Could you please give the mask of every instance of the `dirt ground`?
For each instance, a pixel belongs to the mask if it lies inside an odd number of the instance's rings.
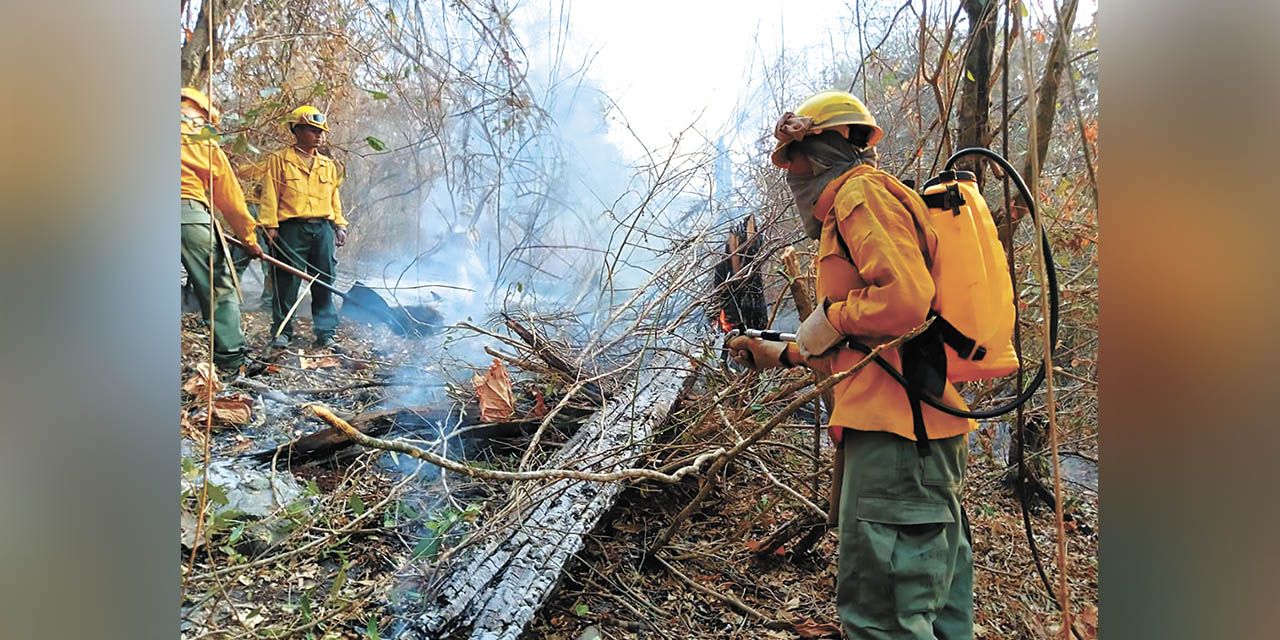
[[[193,561],[189,545],[183,547],[183,638],[388,638],[420,605],[419,584],[501,501],[502,489],[480,483],[443,486],[426,474],[407,484],[404,471],[415,465],[376,451],[292,469],[298,493],[264,519],[226,510],[215,495],[203,536]],[[696,492],[696,477],[674,486],[633,485],[572,564],[556,594],[525,633],[525,638],[839,638],[834,601],[836,534],[828,531],[808,554],[796,556],[789,540],[779,553],[760,559],[753,551],[780,526],[804,511],[797,500],[779,491],[758,471],[758,462],[804,477],[813,460],[799,454],[812,446],[813,429],[796,424],[772,437],[783,445],[733,464],[699,511],[673,539],[663,556],[670,567],[644,563],[642,552]],[[217,397],[247,399],[252,417],[242,424],[217,419],[210,443],[210,461],[230,461],[321,428],[301,407],[312,400],[351,415],[379,406],[400,394],[397,373],[420,366],[421,342],[393,336],[384,328],[342,323],[339,353],[310,350],[309,319],[300,318],[296,333],[303,337],[259,377],[221,389]],[[1004,485],[1005,466],[983,452],[986,431],[977,433],[965,493],[975,552],[976,634],[977,638],[1048,638],[1060,622],[1030,557],[1018,503]],[[1098,522],[1096,493],[1069,486],[1067,534],[1070,584],[1077,631],[1084,639],[1096,636]],[[203,401],[199,395],[183,392],[184,535],[194,513],[203,458]],[[207,337],[194,313],[183,318],[183,381],[190,381],[207,355]],[[1031,518],[1049,579],[1056,585],[1052,510],[1040,506]],[[250,344],[265,345],[268,313],[245,311]],[[814,495],[805,480],[792,480],[814,503],[825,505],[825,485]],[[510,461],[490,452],[481,463],[500,466]],[[461,369],[446,384],[462,384],[472,373]],[[278,469],[273,482],[290,474]]]

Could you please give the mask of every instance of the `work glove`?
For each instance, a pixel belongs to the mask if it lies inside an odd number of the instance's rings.
[[[827,315],[827,310],[830,305],[830,300],[824,299],[821,309],[815,309],[802,323],[796,332],[796,342],[805,361],[822,355],[845,339],[844,335],[832,325]]]
[[[783,361],[787,343],[779,341],[770,341],[744,336],[736,336],[728,341],[727,345],[734,360],[741,365],[758,371],[771,368],[788,367],[792,365]]]
[[[345,227],[337,227],[335,234],[335,247],[341,247],[345,245],[347,238],[347,233]]]

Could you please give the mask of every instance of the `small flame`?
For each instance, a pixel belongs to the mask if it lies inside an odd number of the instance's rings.
[[[733,325],[728,321],[727,316],[725,310],[722,310],[719,316],[719,325],[722,330],[726,333],[732,331]]]

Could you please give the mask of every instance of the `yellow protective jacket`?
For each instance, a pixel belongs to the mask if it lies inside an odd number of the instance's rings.
[[[181,198],[194,200],[202,203],[207,207],[216,206],[232,229],[236,237],[248,244],[256,245],[255,222],[248,212],[242,190],[225,154],[215,141],[193,141],[188,137],[198,135],[200,130],[194,123],[185,120],[181,122],[180,171]],[[206,190],[206,185],[211,185],[212,201]]]
[[[238,171],[238,175],[246,192],[245,198],[247,203],[259,205],[262,205],[262,197],[261,180],[265,174],[266,166],[266,159],[256,163],[246,163],[241,165]]]
[[[815,206],[815,216],[824,222],[819,242],[816,289],[819,297],[833,301],[826,313],[835,329],[873,347],[911,330],[926,319],[936,290],[924,256],[936,253],[936,237],[928,220],[926,207],[920,197],[890,174],[861,164],[830,183]],[[830,421],[832,436],[838,439],[841,428],[869,431],[886,431],[915,441],[911,408],[904,388],[875,363],[835,386],[835,404]],[[978,428],[975,421],[945,414],[925,404],[922,413],[930,440],[963,434]],[[834,359],[822,359],[819,368],[831,367],[825,374],[852,368],[864,355],[846,348],[838,350]],[[951,406],[967,411],[967,405],[949,382],[941,400]],[[880,354],[901,371],[901,356],[895,348]],[[851,255],[847,256],[836,234],[841,233]]]
[[[266,158],[262,179],[262,195],[258,223],[268,228],[276,228],[282,221],[299,218],[321,218],[330,220],[340,227],[348,224],[343,215],[338,189],[340,178],[336,163],[331,159],[317,152],[314,156],[314,163],[310,164],[292,148],[288,147],[271,154]]]

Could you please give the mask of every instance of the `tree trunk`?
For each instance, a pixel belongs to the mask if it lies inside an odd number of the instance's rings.
[[[963,6],[967,14],[970,31],[970,46],[964,60],[959,126],[957,134],[958,148],[985,147],[990,144],[992,137],[989,124],[991,74],[997,21],[998,0],[965,0]],[[977,172],[981,183],[980,161],[975,157],[960,161],[959,166]]]
[[[215,12],[215,47],[221,48],[217,40],[216,29],[227,21],[228,16],[233,15],[244,4],[245,0],[202,0],[197,23],[182,47],[180,57],[180,66],[182,86],[201,88],[206,84],[204,74],[208,72],[208,55],[210,48],[209,14],[211,5]]]
[[[1034,169],[1031,164],[1031,154],[1027,154],[1024,160],[1021,173],[1028,186],[1034,184],[1031,173],[1042,171],[1049,148],[1057,107],[1057,94],[1063,71],[1067,68],[1070,39],[1079,0],[1068,0],[1058,13],[1060,19],[1054,33],[1045,69],[1036,91],[1036,156],[1039,165]],[[1013,220],[1015,225],[1028,213],[1027,204],[1020,194],[1014,193]],[[1001,242],[1005,240],[1004,218],[1007,213],[1003,207],[993,213]]]
[[[196,24],[182,47],[180,58],[181,80],[183,86],[194,86],[199,80],[207,59],[207,52],[209,44],[209,28],[208,23],[211,1],[205,0],[201,5],[200,10]]]
[[[531,501],[511,514],[511,520],[492,529],[497,532],[483,548],[478,545],[452,565],[436,567],[433,575],[441,581],[428,587],[423,604],[426,608],[412,624],[413,631],[424,635],[400,636],[416,638],[450,637],[491,640],[520,637],[528,623],[554,592],[569,561],[584,547],[585,539],[613,507],[627,483],[599,483],[571,480],[528,482],[523,492]],[[608,471],[628,466],[648,452],[655,433],[699,376],[685,357],[665,351],[638,374],[637,393],[617,397],[578,430],[548,462],[547,468],[578,468],[583,470]]]
[[[1067,57],[1072,29],[1079,0],[1067,0],[1059,14],[1060,18],[1049,53],[1046,66],[1036,92],[1036,145],[1039,168],[1044,167],[1051,137],[1057,108],[1057,96],[1062,74],[1067,66]],[[1033,171],[1029,154],[1023,164],[1023,175],[1029,185],[1032,181],[1029,175]]]

